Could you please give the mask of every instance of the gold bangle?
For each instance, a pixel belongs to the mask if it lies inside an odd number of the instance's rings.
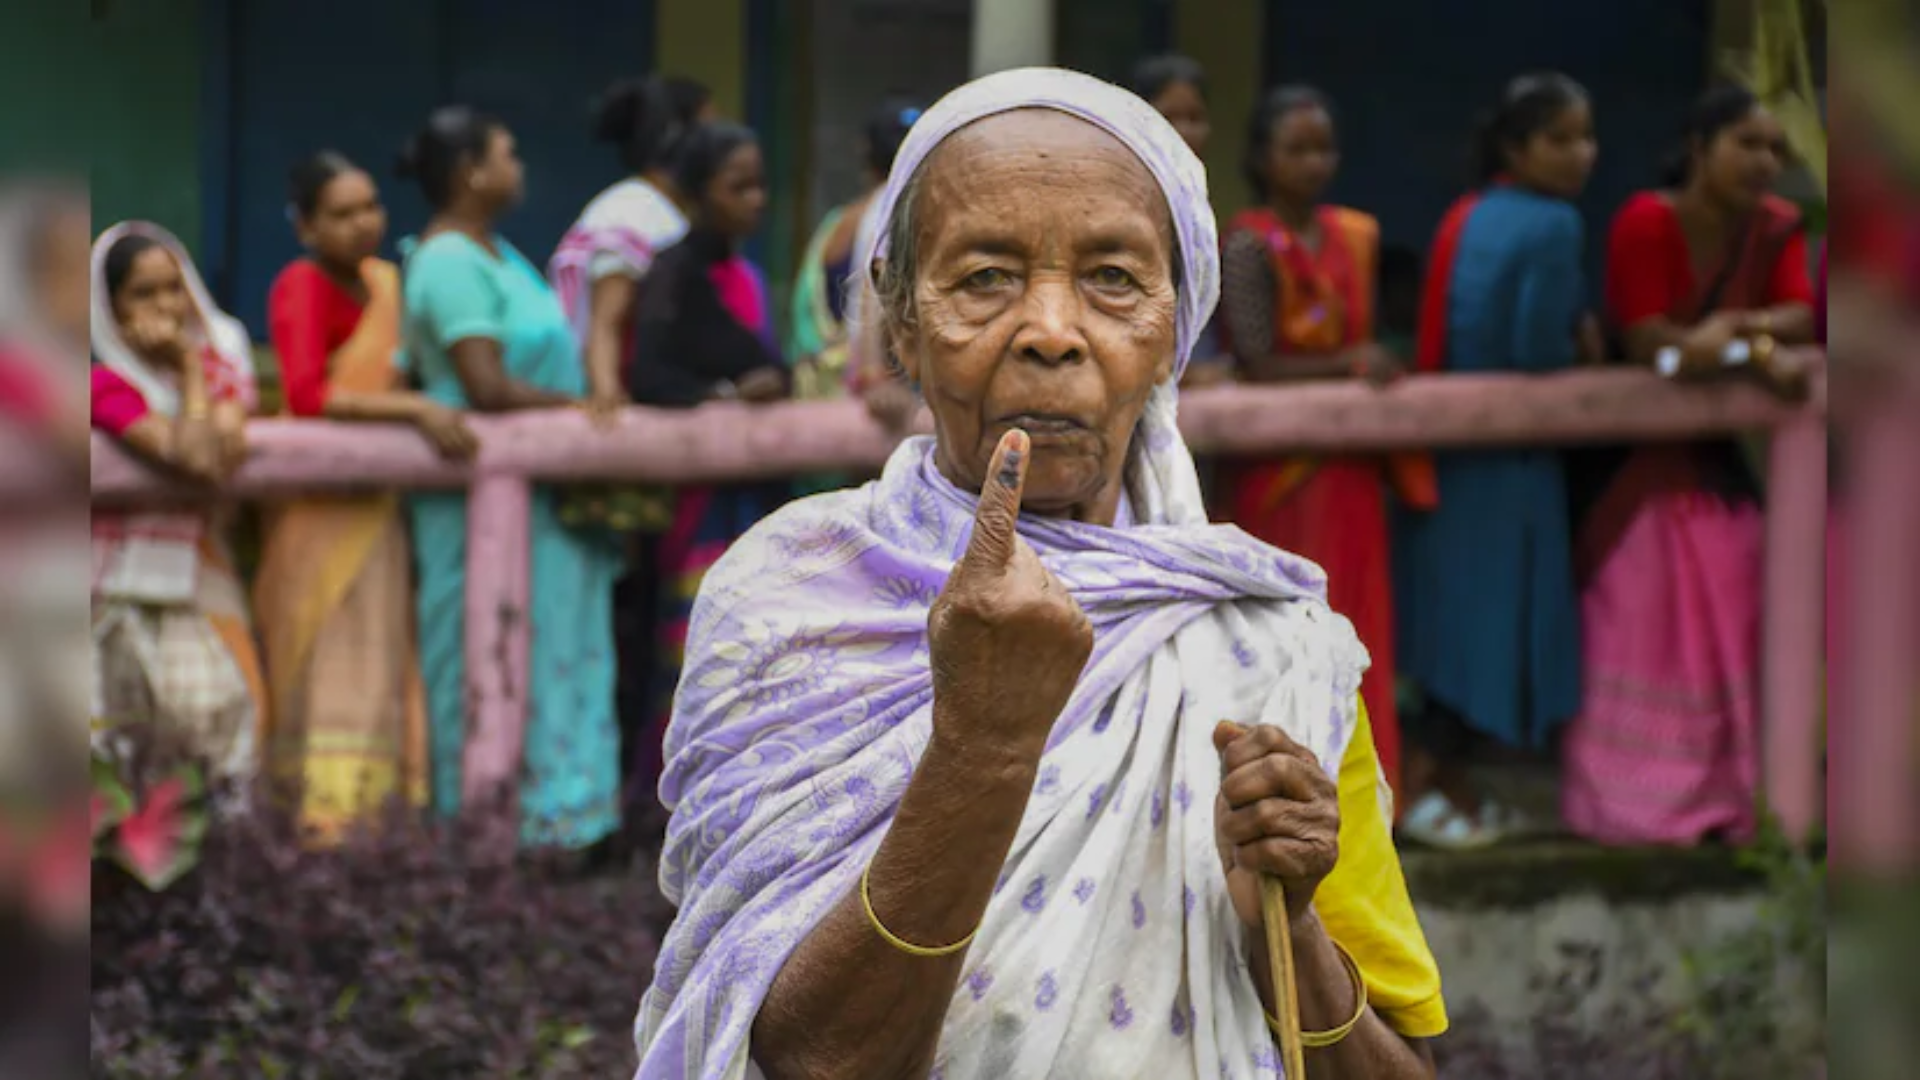
[[[861,875],[860,893],[865,913],[877,934],[890,945],[911,956],[926,958],[936,958],[951,955],[960,951],[969,945],[977,933],[978,927],[953,944],[937,947],[929,947],[913,944],[895,935],[884,926],[875,911],[870,896],[869,879],[871,871],[871,862]]]
[[[1332,943],[1349,975],[1356,1001],[1356,1007],[1353,1016],[1340,1026],[1321,1032],[1300,1032],[1300,1039],[1302,1047],[1315,1049],[1328,1048],[1339,1044],[1353,1031],[1365,1014],[1368,1007],[1367,991],[1363,975],[1357,963],[1337,941]],[[1263,1017],[1276,1038],[1280,1036],[1281,1021],[1263,1011]]]

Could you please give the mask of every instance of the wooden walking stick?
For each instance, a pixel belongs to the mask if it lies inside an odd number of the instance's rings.
[[[1305,1080],[1304,1051],[1302,1042],[1294,959],[1284,888],[1279,878],[1261,875],[1261,902],[1275,1003],[1275,1017],[1279,1022],[1278,1035],[1286,1080]]]

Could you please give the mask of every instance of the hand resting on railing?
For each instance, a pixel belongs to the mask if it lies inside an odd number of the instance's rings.
[[[814,471],[878,468],[898,440],[857,401],[762,404],[717,403],[690,410],[626,409],[612,428],[597,431],[577,409],[524,411],[469,419],[482,447],[471,463],[442,460],[413,429],[380,425],[346,425],[317,421],[259,420],[248,425],[249,461],[225,487],[230,494],[253,496],[314,489],[464,487],[476,473],[526,476],[536,480],[603,479],[680,483],[772,478]],[[1651,441],[1769,428],[1808,411],[1825,411],[1825,376],[1816,351],[1808,354],[1815,361],[1806,404],[1784,403],[1757,386],[1735,383],[1676,385],[1638,368],[1582,369],[1542,376],[1500,375],[1415,376],[1380,390],[1353,382],[1276,386],[1226,386],[1195,390],[1183,397],[1180,424],[1194,452],[1232,455],[1294,450],[1345,452],[1432,447]],[[92,474],[95,501],[126,502],[184,490],[96,437]]]

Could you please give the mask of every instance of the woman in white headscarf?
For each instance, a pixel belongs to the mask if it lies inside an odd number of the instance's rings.
[[[1319,1080],[1431,1077],[1425,1040],[1447,1026],[1437,976],[1391,847],[1382,781],[1357,692],[1366,657],[1349,624],[1326,607],[1324,576],[1311,564],[1206,520],[1192,463],[1174,422],[1177,379],[1218,295],[1218,246],[1202,168],[1169,124],[1135,95],[1081,74],[1033,68],[989,76],[948,95],[912,128],[877,204],[885,228],[862,255],[889,350],[930,405],[936,435],[904,442],[876,484],[795,503],[745,536],[707,576],[694,615],[661,790],[673,814],[662,862],[663,888],[679,908],[638,1019],[639,1077],[1253,1077],[1281,1071],[1258,880],[1266,873],[1285,885],[1309,1075]]]
[[[266,698],[244,592],[226,545],[217,511],[96,512],[93,521],[93,624],[96,665],[95,715],[109,725],[146,722],[187,741],[220,780],[239,781],[254,773],[257,730],[266,720]],[[92,427],[163,467],[211,485],[230,475],[246,456],[244,421],[257,398],[246,329],[215,306],[185,249],[169,231],[145,222],[127,222],[109,229],[95,244],[92,263]]]

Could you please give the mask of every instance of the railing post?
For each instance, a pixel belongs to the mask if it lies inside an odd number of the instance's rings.
[[[463,759],[463,806],[477,807],[517,792],[529,698],[528,687],[530,628],[530,483],[522,476],[481,473],[469,489],[465,608],[466,738]]]
[[[1792,842],[1806,841],[1820,817],[1822,753],[1819,736],[1821,708],[1821,659],[1824,649],[1824,609],[1827,446],[1825,416],[1810,410],[1785,421],[1772,432],[1766,508],[1765,553],[1765,593],[1762,659],[1763,772],[1765,800]]]
[[[1833,718],[1834,773],[1841,778],[1833,793],[1836,854],[1852,869],[1869,875],[1911,869],[1920,853],[1912,783],[1915,760],[1916,665],[1920,657],[1920,483],[1915,472],[1920,456],[1920,424],[1911,411],[1920,407],[1920,393],[1907,392],[1874,402],[1849,420],[1847,514],[1848,616],[1840,674],[1847,679],[1846,714]]]

